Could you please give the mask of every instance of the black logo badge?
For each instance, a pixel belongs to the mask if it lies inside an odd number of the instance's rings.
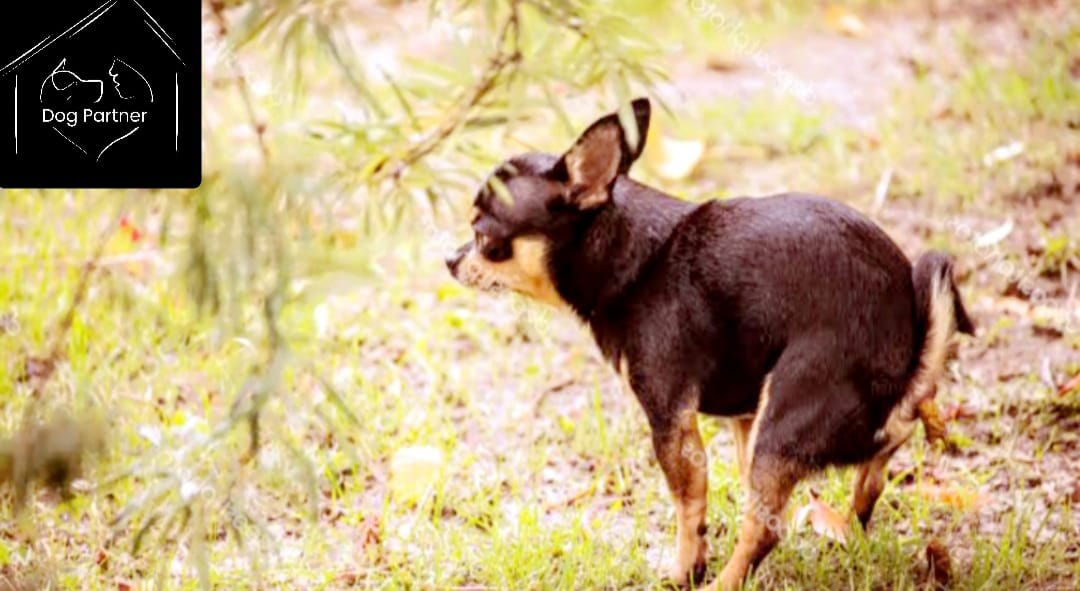
[[[201,81],[200,2],[193,0],[77,0],[62,2],[21,3],[18,12],[8,12],[0,25],[0,187],[47,188],[193,188],[201,183]]]

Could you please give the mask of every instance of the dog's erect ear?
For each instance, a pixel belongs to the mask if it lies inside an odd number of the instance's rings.
[[[584,132],[556,165],[556,173],[565,179],[571,187],[570,201],[580,209],[590,209],[605,204],[610,198],[610,186],[618,175],[625,174],[642,152],[650,118],[650,105],[648,99],[640,98],[633,101],[625,112],[612,113],[596,121]]]

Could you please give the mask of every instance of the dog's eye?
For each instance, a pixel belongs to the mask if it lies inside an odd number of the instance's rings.
[[[478,232],[475,238],[476,249],[488,260],[494,262],[499,262],[509,259],[512,253],[509,241],[500,239],[496,239]]]

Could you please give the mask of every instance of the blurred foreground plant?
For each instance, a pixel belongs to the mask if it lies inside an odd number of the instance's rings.
[[[257,573],[268,538],[265,522],[245,492],[262,477],[256,460],[262,445],[279,445],[290,459],[311,519],[318,517],[318,462],[299,446],[302,428],[281,421],[286,416],[331,434],[361,427],[359,420],[314,363],[293,351],[280,322],[290,305],[320,293],[319,277],[342,272],[363,276],[375,249],[365,237],[421,227],[419,222],[445,210],[448,193],[472,191],[477,173],[503,157],[498,151],[503,130],[531,122],[537,112],[550,111],[569,130],[564,101],[596,88],[612,91],[619,104],[627,104],[632,87],[653,84],[660,76],[653,59],[656,53],[639,21],[649,14],[622,15],[618,3],[517,0],[429,4],[426,21],[439,32],[429,59],[403,58],[396,69],[368,64],[355,39],[373,33],[359,23],[377,9],[339,0],[207,0],[204,15],[215,45],[208,52],[204,181],[202,188],[178,195],[168,203],[163,240],[180,240],[185,246],[184,282],[202,310],[218,319],[220,341],[232,334],[258,346],[260,356],[220,424],[177,430],[176,441],[158,445],[113,482],[138,482],[141,492],[114,520],[118,533],[130,532],[133,552],[153,545],[161,552],[188,548],[204,589],[212,585],[206,540],[220,528],[245,551]],[[284,376],[306,376],[318,385],[319,400],[287,391]],[[357,463],[379,459],[354,456]]]

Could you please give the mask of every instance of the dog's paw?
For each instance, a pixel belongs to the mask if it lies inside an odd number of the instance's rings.
[[[717,578],[704,588],[704,591],[738,591],[741,587],[745,577],[746,571],[738,566],[728,563]]]
[[[677,586],[698,585],[704,580],[707,568],[706,559],[706,546],[704,542],[696,552],[686,552],[684,556],[677,556],[667,569],[665,574],[667,580]]]

